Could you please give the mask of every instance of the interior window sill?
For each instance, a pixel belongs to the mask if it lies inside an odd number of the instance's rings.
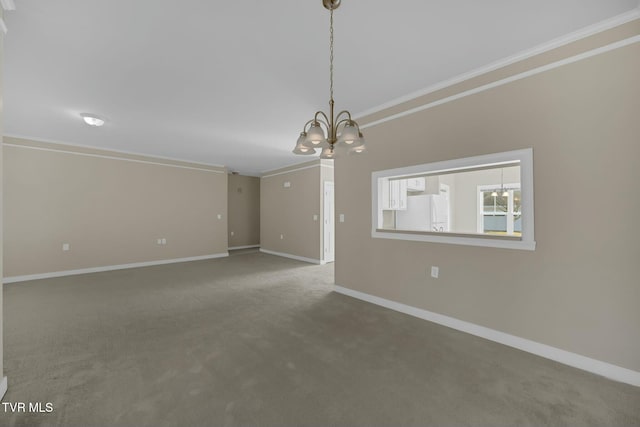
[[[372,232],[372,238],[379,238],[439,243],[489,247],[524,250],[535,250],[536,241],[530,240],[526,240],[519,236],[510,236],[479,234],[465,233],[437,232],[420,231],[389,229],[374,229]]]

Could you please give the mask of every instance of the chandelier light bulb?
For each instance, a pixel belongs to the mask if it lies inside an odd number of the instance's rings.
[[[358,131],[358,135],[357,136],[353,141],[352,143],[348,145],[349,147],[353,148],[357,147],[364,146],[365,142],[364,138],[362,133]]]
[[[306,142],[311,144],[313,146],[318,146],[322,144],[326,139],[326,135],[325,137],[324,131],[318,122],[314,122],[307,133]]]
[[[320,158],[323,159],[335,159],[336,156],[334,151],[333,147],[326,147],[328,148],[324,148],[321,154]]]
[[[311,143],[307,141],[307,133],[305,132],[301,132],[296,144],[296,148],[298,146],[307,148],[312,149],[314,148],[312,144]]]
[[[345,125],[342,130],[339,140],[340,141],[347,145],[351,145],[358,139],[359,135],[359,131],[355,124],[356,123],[352,121],[348,121]]]
[[[291,151],[295,154],[304,155],[308,155],[315,154],[316,150],[313,148],[307,147],[302,144],[297,144],[296,147]]]
[[[361,146],[354,147],[349,150],[349,154],[361,154],[365,152],[366,150],[365,146],[363,145],[359,145]]]

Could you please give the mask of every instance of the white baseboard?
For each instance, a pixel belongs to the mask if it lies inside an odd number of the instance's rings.
[[[288,258],[309,263],[321,265],[325,264],[325,262],[321,260],[317,259],[309,258],[295,255],[284,253],[273,251],[261,248],[260,251],[261,252],[282,257]]]
[[[567,365],[606,377],[613,380],[640,387],[640,372],[635,371],[540,343],[454,318],[414,307],[368,294],[336,285],[335,292],[368,302],[464,332],[515,348]]]
[[[6,376],[2,378],[2,379],[0,382],[0,400],[2,400],[8,388],[8,381]]]
[[[183,258],[161,260],[126,264],[97,267],[52,272],[28,275],[4,277],[2,282],[6,284],[11,283],[49,278],[62,277],[66,276],[101,272],[124,269],[143,267],[167,264],[193,261],[211,259],[225,257],[229,256],[228,252],[215,254]]]
[[[258,248],[261,246],[258,244],[256,245],[251,245],[239,246],[229,247],[228,250],[234,250],[247,249],[254,248]]]

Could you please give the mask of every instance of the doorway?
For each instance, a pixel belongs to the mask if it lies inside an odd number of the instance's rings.
[[[335,256],[335,209],[334,186],[334,182],[324,182],[323,201],[324,210],[323,215],[323,262],[334,262]]]

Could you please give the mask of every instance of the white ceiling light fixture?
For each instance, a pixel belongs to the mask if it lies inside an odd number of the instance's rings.
[[[330,11],[330,99],[329,103],[330,109],[328,117],[323,111],[316,112],[314,118],[305,124],[292,153],[303,155],[315,154],[317,148],[323,149],[320,158],[327,159],[332,159],[336,158],[335,145],[339,144],[351,148],[350,154],[358,154],[364,152],[364,138],[357,123],[352,119],[350,111],[344,110],[334,116],[333,79],[334,39],[333,20],[333,11],[340,6],[341,0],[323,0],[323,6]]]
[[[0,0],[0,2],[2,6],[3,9],[7,11],[11,11],[15,10],[15,4],[13,0]]]
[[[105,122],[104,120],[92,114],[86,113],[79,114],[83,119],[85,123],[91,126],[98,127],[103,126]]]

